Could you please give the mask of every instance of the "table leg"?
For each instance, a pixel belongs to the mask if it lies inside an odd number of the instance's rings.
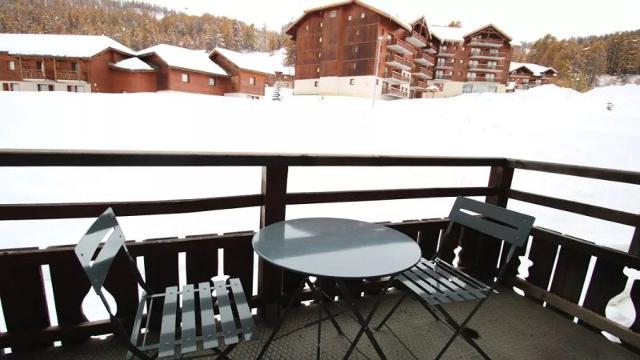
[[[339,335],[344,335],[342,330],[335,319],[328,306],[326,301],[323,300],[324,295],[319,281],[316,285],[310,281],[307,281],[307,283],[310,288],[314,293],[314,295],[319,306],[321,306],[327,314],[329,319],[333,325],[336,329]],[[318,321],[320,322],[324,320],[321,316]],[[331,298],[330,301],[334,301]]]
[[[364,332],[366,334],[380,358],[384,360],[387,359],[385,355],[369,327],[369,325],[383,297],[394,278],[391,278],[385,285],[384,289],[381,295],[379,295],[371,311],[365,320],[361,313],[356,309],[355,302],[346,285],[344,280],[337,280],[338,285],[346,301],[346,305],[355,316],[361,326],[360,330],[357,334],[343,359],[348,359],[355,348],[357,343]]]
[[[268,349],[275,336],[280,329],[290,310],[292,306],[299,297],[304,287],[305,283],[307,279],[306,277],[301,280],[299,284],[291,298],[283,315],[279,320],[266,343],[263,346],[259,354],[256,359],[261,359],[264,355]]]

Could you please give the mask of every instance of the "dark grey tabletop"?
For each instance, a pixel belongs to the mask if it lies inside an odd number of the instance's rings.
[[[316,276],[338,278],[368,278],[385,276],[399,273],[412,267],[419,261],[421,255],[420,248],[414,240],[402,233],[382,225],[346,219],[330,218],[305,218],[285,221],[267,226],[254,235],[252,242],[254,249],[258,255],[267,261],[285,269]]]

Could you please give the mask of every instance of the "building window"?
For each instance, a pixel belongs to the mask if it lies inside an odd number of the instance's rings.
[[[353,63],[352,65],[352,69],[355,70],[357,67],[357,63]]]
[[[365,14],[363,11],[361,14],[361,18],[364,19],[365,18]]]
[[[319,37],[318,42],[321,43],[322,43],[323,39],[322,37]]]
[[[319,24],[320,28],[323,28],[323,22],[320,22]]]
[[[15,69],[15,61],[9,61],[9,70],[14,71]]]
[[[46,84],[38,84],[37,88],[39,92],[40,91],[49,91],[49,86]]]
[[[320,67],[317,67],[316,70],[317,73],[320,73]]]
[[[320,51],[318,54],[318,58],[321,58],[322,57],[322,53]]]
[[[209,86],[216,86],[216,79],[214,78],[209,78]]]
[[[355,78],[354,80],[353,78],[349,80],[349,85],[355,85]]]
[[[495,80],[495,74],[487,74],[486,76],[486,80],[490,82],[496,81]]]
[[[463,93],[472,93],[473,89],[473,85],[463,85]]]
[[[467,73],[467,79],[471,81],[475,81],[476,79],[476,73],[470,72],[471,73]]]
[[[444,71],[442,70],[437,70],[436,73],[436,79],[443,79],[444,77]]]
[[[497,87],[495,86],[490,86],[486,89],[488,89],[488,92],[493,93],[497,93]]]
[[[306,31],[309,31],[309,26],[307,23],[306,27]]]
[[[350,14],[348,17],[348,21],[352,21],[352,17]]]
[[[74,63],[73,66],[73,71],[78,72],[80,71],[79,63]]]
[[[359,49],[357,45],[356,44],[353,48],[353,52],[357,54]]]
[[[256,78],[254,77],[250,77],[249,81],[250,85],[255,85],[256,83]]]
[[[37,61],[36,64],[36,68],[40,70],[40,71],[44,71],[44,65],[42,61]]]
[[[189,82],[189,74],[183,73],[181,75],[181,81],[187,83]]]
[[[319,81],[314,81],[314,87],[319,87]]]
[[[359,36],[360,34],[360,30],[356,30],[356,36]]]
[[[464,64],[464,60],[462,58],[459,62],[460,64]]]
[[[13,83],[9,85],[11,86],[10,87],[11,91],[20,91],[20,84],[18,83]]]
[[[458,76],[462,76],[462,72],[458,72]]]
[[[329,15],[330,18],[335,18],[337,16],[337,12],[338,11],[334,10],[330,12]]]

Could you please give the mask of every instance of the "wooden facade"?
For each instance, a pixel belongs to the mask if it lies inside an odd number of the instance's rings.
[[[107,207],[112,207],[119,216],[171,214],[261,206],[261,227],[284,219],[287,205],[467,196],[486,196],[486,201],[504,207],[512,199],[630,226],[635,229],[628,254],[537,226],[531,235],[528,255],[523,252],[533,263],[524,279],[516,276],[518,270],[513,266],[504,284],[519,287],[531,301],[548,304],[539,311],[555,311],[566,315],[569,322],[578,317],[578,324],[599,333],[602,329],[620,338],[626,346],[640,350],[640,320],[626,328],[607,318],[605,312],[607,301],[621,292],[627,282],[623,267],[640,268],[640,215],[599,206],[525,192],[512,188],[512,178],[521,170],[560,174],[627,184],[640,185],[640,173],[635,172],[499,158],[473,158],[285,155],[271,154],[264,155],[199,153],[0,151],[0,167],[32,166],[255,166],[264,168],[261,193],[210,199],[60,204],[20,204],[0,205],[0,221],[12,221],[42,219],[95,217]],[[89,287],[70,246],[58,246],[45,249],[9,249],[0,251],[0,292],[7,330],[0,333],[0,350],[9,346],[14,354],[26,355],[35,349],[53,346],[54,341],[62,341],[62,346],[86,341],[91,335],[108,334],[112,331],[108,321],[87,321],[80,306]],[[215,235],[200,235],[183,238],[150,239],[128,245],[133,256],[143,258],[148,284],[161,289],[168,283],[177,283],[181,271],[178,266],[179,252],[186,255],[186,278],[188,282],[201,281],[217,275],[218,249],[224,249],[224,273],[241,279],[244,284],[253,284],[254,266],[251,239],[253,231]],[[487,186],[290,193],[286,191],[288,168],[293,166],[484,167],[490,170]],[[479,277],[494,276],[500,254],[500,244],[491,241],[475,242],[471,231],[452,238],[451,243],[439,243],[439,235],[448,223],[446,218],[385,224],[414,238],[420,246],[423,256],[429,258],[437,248],[446,249],[443,258],[454,259],[453,249],[462,246],[459,261],[466,271]],[[261,309],[284,301],[291,290],[292,276],[264,264],[258,267],[258,295],[251,297],[250,304]],[[125,320],[133,318],[138,295],[134,280],[125,276],[125,264],[117,259],[105,284],[118,303],[118,315]],[[48,265],[58,326],[50,324],[42,265]],[[381,283],[371,281],[352,284],[355,293],[376,293]],[[637,309],[640,302],[640,284],[635,283],[630,297]],[[589,275],[589,262],[594,258],[593,274]],[[310,299],[312,294],[306,291],[302,299]],[[584,301],[579,300],[584,291]]]
[[[539,74],[536,74],[531,70],[525,66],[522,66],[516,69],[515,69],[509,73],[509,81],[514,83],[514,89],[519,90],[526,90],[538,86],[550,84],[554,82],[557,76],[557,72],[553,69],[550,68],[546,71]]]
[[[215,95],[224,95],[229,87],[229,77],[216,74],[211,74],[192,70],[169,66],[161,57],[153,53],[141,57],[142,60],[152,65],[157,70],[157,75],[155,79],[156,85],[158,91],[179,91]]]
[[[238,96],[247,96],[252,98],[259,97],[263,97],[265,94],[264,88],[268,83],[270,79],[275,79],[275,74],[270,74],[242,68],[220,53],[213,51],[210,56],[212,60],[225,70],[229,74],[228,87],[226,93]]]

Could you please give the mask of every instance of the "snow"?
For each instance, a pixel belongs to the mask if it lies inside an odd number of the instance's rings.
[[[373,110],[370,100],[339,97],[292,96],[289,89],[282,89],[283,101],[257,100],[181,93],[98,94],[54,92],[0,92],[0,107],[4,113],[0,126],[0,148],[140,150],[405,155],[446,156],[497,156],[640,171],[637,155],[640,151],[640,85],[603,87],[584,94],[547,84],[524,92],[508,94],[471,94],[445,99],[421,99],[390,102],[378,101]],[[185,199],[260,193],[261,168],[255,167],[211,168],[3,168],[0,180],[0,204]],[[289,170],[288,192],[468,186],[486,186],[489,172],[487,168],[417,168],[413,167],[307,168],[294,167]],[[119,218],[128,240],[258,229],[259,208],[249,208],[186,214],[126,217]],[[639,186],[518,170],[512,188],[637,213],[640,196]],[[395,221],[446,216],[454,200],[449,198],[287,206],[287,217],[329,216],[371,221]],[[511,200],[508,207],[536,216],[535,224],[626,251],[634,228]],[[76,243],[93,219],[72,219],[68,220],[0,221],[0,249]],[[628,294],[616,299],[621,305],[606,310],[629,324]],[[95,320],[99,302],[84,311]],[[615,103],[615,111],[606,110],[607,102]]]
[[[151,71],[155,69],[148,64],[136,57],[132,57],[118,62],[112,65],[115,67],[120,68],[125,70],[138,71]]]
[[[12,34],[2,33],[0,36],[0,52],[7,52],[12,55],[53,56],[57,57],[88,58],[93,56],[109,48],[116,50],[129,55],[135,55],[134,51],[122,44],[106,36],[78,35],[38,34]]]
[[[202,50],[193,50],[166,44],[160,44],[142,50],[137,53],[138,57],[143,57],[152,53],[154,53],[167,63],[168,66],[187,70],[191,70],[215,75],[228,76],[227,72],[211,60],[207,52]]]
[[[254,71],[271,74],[275,74],[275,72],[281,72],[286,75],[295,75],[295,67],[289,67],[284,65],[284,58],[286,54],[286,50],[284,48],[272,53],[264,52],[260,52],[242,53],[218,47],[212,51],[212,53],[217,52],[240,68],[242,69]]]
[[[471,32],[464,28],[453,27],[434,25],[431,26],[429,26],[429,29],[433,35],[434,35],[442,41],[459,42],[464,42],[464,36]]]
[[[527,63],[511,62],[509,71],[512,72],[520,68],[524,67],[531,71],[532,72],[534,76],[542,76],[546,71],[551,70],[556,71],[553,68],[540,65],[531,63]]]

